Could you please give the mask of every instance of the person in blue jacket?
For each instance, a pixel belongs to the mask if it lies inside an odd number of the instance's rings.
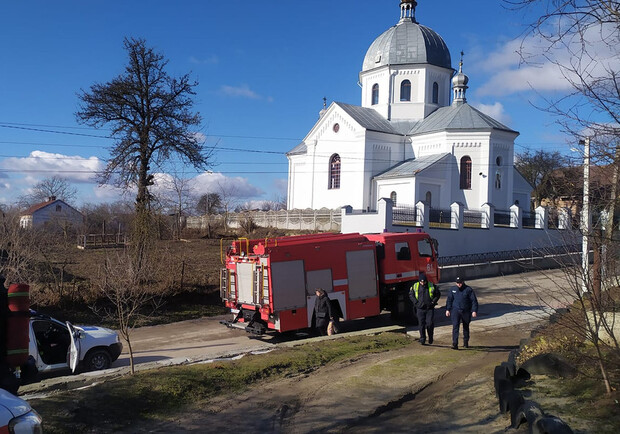
[[[451,317],[453,326],[452,341],[452,349],[458,349],[458,343],[460,323],[463,324],[463,347],[468,349],[470,336],[469,326],[472,318],[477,318],[478,304],[477,298],[472,288],[467,285],[461,277],[456,277],[456,286],[452,288],[448,294],[446,305],[446,316]]]

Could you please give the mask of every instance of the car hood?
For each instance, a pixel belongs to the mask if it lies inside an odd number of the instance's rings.
[[[8,392],[3,389],[0,389],[0,409],[4,408],[14,416],[12,417],[17,417],[27,413],[31,411],[31,407],[27,402],[22,399],[15,396]]]
[[[110,338],[114,339],[118,336],[116,332],[107,328],[94,326],[74,326],[77,330],[81,331],[86,335],[90,337],[99,339],[104,338]]]

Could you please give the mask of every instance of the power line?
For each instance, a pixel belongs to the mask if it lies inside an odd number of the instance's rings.
[[[82,129],[87,130],[101,131],[97,129],[79,127],[57,126],[42,125],[34,124],[16,123],[0,122],[0,127],[40,132],[44,132],[58,134],[74,135],[81,136],[112,139],[113,137],[109,135],[107,136],[61,131],[48,129],[43,128],[47,128]],[[249,136],[237,135],[215,134],[205,134],[206,137],[219,138],[232,138],[243,139],[266,140],[300,141],[302,139],[296,138],[265,136]]]

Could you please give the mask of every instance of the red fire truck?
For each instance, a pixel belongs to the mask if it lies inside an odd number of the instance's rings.
[[[252,333],[261,334],[268,330],[283,332],[310,328],[314,322],[315,288],[323,288],[328,294],[339,317],[346,320],[379,315],[384,308],[396,316],[406,315],[410,310],[407,306],[409,288],[423,271],[431,282],[438,283],[437,244],[427,233],[386,233],[370,235],[329,233],[284,237],[272,239],[241,239],[231,242],[225,253],[222,245],[222,261],[225,266],[221,271],[221,297],[234,315],[234,320],[222,322],[229,326],[240,326]]]

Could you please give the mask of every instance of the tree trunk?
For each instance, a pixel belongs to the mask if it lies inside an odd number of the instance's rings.
[[[605,226],[605,238],[608,242],[613,240],[614,219],[617,196],[617,189],[619,177],[620,167],[620,146],[616,146],[615,151],[614,160],[612,166],[613,173],[612,174],[612,180],[608,210],[608,220]]]

